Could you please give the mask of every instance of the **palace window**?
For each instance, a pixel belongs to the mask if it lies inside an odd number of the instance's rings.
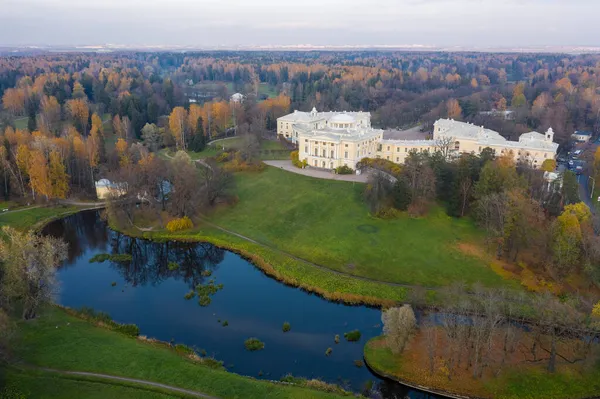
[[[332,149],[331,154],[331,158],[334,158],[334,152]]]
[[[398,164],[399,160],[399,157],[396,157],[396,161]]]
[[[456,151],[460,150],[460,142],[458,141],[457,140],[454,144],[454,148]]]
[[[405,153],[408,152],[408,147],[405,147],[404,149],[405,151],[404,150]]]
[[[390,146],[387,146],[387,151],[390,151]]]
[[[400,152],[400,147],[397,147],[397,152]]]
[[[345,144],[345,148],[348,148],[348,144]]]
[[[304,152],[307,153],[309,152],[308,145],[306,145],[305,148]]]
[[[326,151],[324,148],[322,151],[323,157],[326,157]]]
[[[346,158],[348,158],[348,153],[346,150],[344,153],[344,158],[348,159]]]
[[[317,156],[318,156],[318,149],[315,148],[314,151],[314,155]]]

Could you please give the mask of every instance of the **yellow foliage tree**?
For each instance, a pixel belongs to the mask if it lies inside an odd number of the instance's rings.
[[[88,126],[89,110],[87,103],[84,99],[72,99],[67,102],[67,108],[71,117],[72,117],[76,127],[78,127],[81,133],[86,134]]]
[[[49,173],[49,177],[51,188],[51,198],[57,198],[64,199],[68,193],[69,189],[69,182],[68,184],[69,177],[66,172],[65,166],[59,152],[55,151],[50,152]]]
[[[193,223],[189,217],[185,216],[184,217],[176,219],[174,219],[169,222],[168,223],[166,227],[169,232],[173,232],[183,230],[190,229],[194,227]]]
[[[592,314],[595,318],[596,317],[600,318],[600,301],[593,307]]]
[[[122,167],[127,165],[131,162],[130,161],[128,153],[128,147],[127,143],[124,139],[120,138],[116,141],[115,148],[119,157],[119,162]]]
[[[29,160],[29,166],[28,173],[30,180],[30,185],[35,199],[35,192],[41,195],[45,196],[47,199],[51,197],[52,193],[52,189],[49,177],[48,163],[44,154],[38,150],[33,150]]]
[[[182,107],[175,107],[172,111],[169,117],[169,126],[170,130],[176,141],[176,145],[178,149],[186,150],[186,133],[188,128],[187,123],[187,114],[186,110]]]
[[[448,118],[455,119],[460,119],[462,112],[462,110],[457,100],[455,99],[449,99],[446,104],[447,114]]]
[[[541,168],[544,171],[548,172],[552,172],[556,169],[557,165],[556,161],[553,159],[547,159],[543,161]]]

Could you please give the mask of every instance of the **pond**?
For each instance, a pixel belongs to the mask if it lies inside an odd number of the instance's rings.
[[[377,309],[361,306],[349,306],[328,301],[299,289],[287,286],[267,276],[239,255],[205,243],[159,243],[128,237],[109,229],[97,211],[87,211],[53,222],[45,228],[44,233],[63,238],[69,243],[69,256],[58,272],[60,287],[57,303],[74,308],[88,307],[108,313],[117,322],[138,324],[142,335],[187,345],[223,361],[229,371],[258,378],[277,380],[287,374],[309,378],[318,378],[360,392],[367,381],[373,381],[375,388],[375,397],[394,398],[439,398],[378,378],[365,367],[357,367],[353,361],[362,359],[363,344],[369,339],[381,334],[381,312]],[[199,285],[215,287],[217,292],[207,295],[211,303],[201,307],[198,296],[186,300],[185,295]],[[104,253],[133,255],[130,263],[90,262],[93,256]],[[243,344],[248,337],[255,337],[266,343],[263,350],[249,353]],[[343,333],[358,329],[363,334],[358,342],[346,342]],[[290,322],[291,331],[283,333],[283,322]],[[340,343],[334,343],[335,334],[340,336]],[[327,348],[333,348],[329,357],[325,355]]]

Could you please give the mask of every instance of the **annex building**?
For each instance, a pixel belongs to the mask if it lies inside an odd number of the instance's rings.
[[[314,107],[311,112],[295,111],[278,119],[277,128],[278,134],[297,145],[300,160],[306,160],[309,166],[327,169],[332,169],[345,165],[356,170],[356,164],[365,157],[386,159],[396,163],[402,163],[411,151],[432,152],[442,148],[450,156],[458,156],[463,153],[479,154],[484,148],[490,148],[498,155],[510,155],[517,161],[526,162],[535,168],[540,167],[545,159],[554,159],[559,145],[553,142],[554,133],[551,128],[544,134],[536,132],[523,133],[517,141],[506,140],[498,132],[468,123],[446,119],[441,119],[435,122],[432,140],[392,140],[383,138],[383,130],[371,128],[371,114],[367,112],[318,112]]]

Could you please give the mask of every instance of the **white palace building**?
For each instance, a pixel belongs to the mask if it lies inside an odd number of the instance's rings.
[[[555,158],[559,144],[553,142],[553,132],[551,128],[544,134],[533,132],[522,134],[517,141],[509,141],[493,130],[467,123],[446,119],[440,119],[434,123],[433,140],[391,140],[383,138],[383,130],[371,128],[370,112],[318,112],[314,107],[311,112],[296,111],[277,119],[277,133],[298,146],[300,160],[306,160],[309,166],[327,169],[332,169],[345,165],[356,170],[356,164],[363,158],[382,158],[401,164],[411,151],[426,151],[433,152],[443,145],[452,154],[470,153],[478,154],[485,148],[489,147],[498,155],[512,155],[514,159],[527,162],[534,168],[540,167],[544,160]]]

